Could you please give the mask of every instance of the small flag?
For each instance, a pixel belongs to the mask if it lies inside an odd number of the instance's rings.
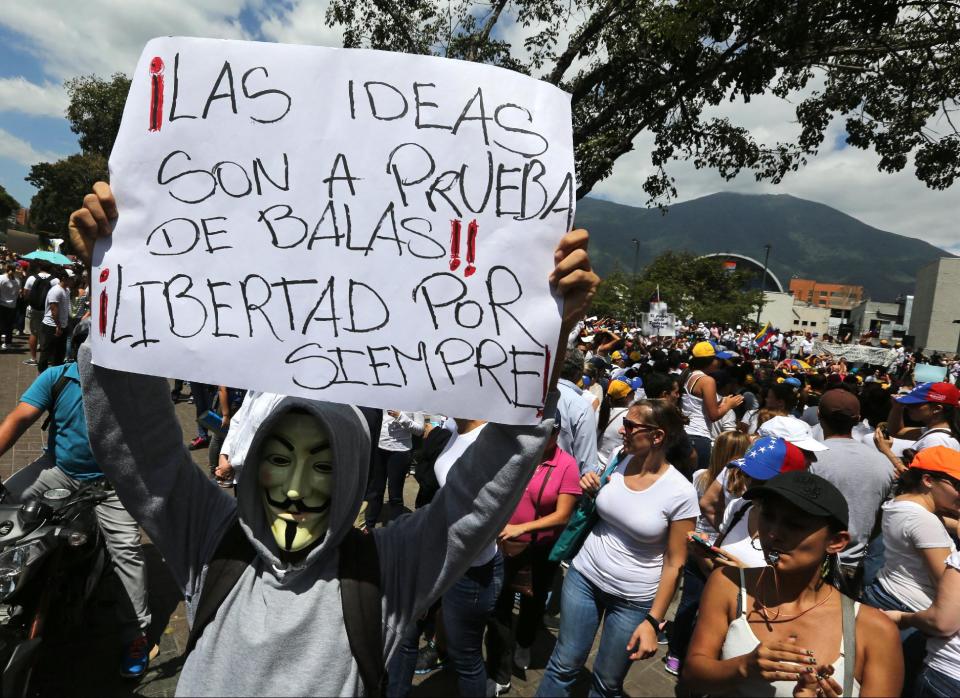
[[[767,344],[775,334],[768,321],[758,334],[755,337],[754,342],[756,346],[761,348]]]

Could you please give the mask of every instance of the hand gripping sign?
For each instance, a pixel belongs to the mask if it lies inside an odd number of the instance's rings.
[[[202,39],[164,38],[149,41],[138,63],[110,163],[111,181],[120,211],[113,238],[99,245],[94,256],[94,362],[105,367],[369,406],[409,409],[518,424],[535,422],[542,407],[560,324],[560,308],[547,283],[556,242],[572,226],[575,198],[569,95],[550,85],[503,69],[466,62],[383,52]]]

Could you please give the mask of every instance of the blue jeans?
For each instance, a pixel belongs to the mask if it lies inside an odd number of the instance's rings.
[[[442,597],[443,618],[448,654],[458,675],[459,695],[464,698],[472,697],[483,698],[486,694],[487,675],[482,654],[484,632],[489,618],[493,611],[503,583],[503,559],[498,551],[495,558],[487,564],[472,568],[451,587]]]
[[[903,695],[910,695],[911,691],[910,678],[918,675],[923,668],[923,663],[926,653],[926,641],[927,637],[916,628],[910,628],[900,631],[904,660],[904,674],[906,678]],[[864,589],[862,596],[862,602],[873,607],[888,610],[897,610],[907,612],[916,611],[901,603],[898,599],[885,590],[877,581]]]
[[[703,436],[688,434],[688,438],[697,454],[697,464],[693,470],[709,467],[712,448],[712,442],[710,438]]]
[[[632,663],[626,648],[633,633],[649,612],[652,601],[634,602],[603,592],[571,566],[567,572],[562,591],[559,636],[536,694],[541,697],[568,696],[589,655],[602,618],[603,629],[597,654],[594,662],[592,683],[588,696],[623,696],[622,684]]]
[[[388,680],[387,695],[393,698],[407,698],[410,694],[418,656],[419,642],[421,627],[420,622],[411,622],[404,631],[401,640],[388,665]]]
[[[864,588],[872,585],[883,566],[885,561],[885,547],[882,535],[878,535],[869,541],[863,563],[863,574],[862,583]]]
[[[926,666],[916,681],[913,694],[919,698],[953,698],[960,695],[960,681]]]
[[[706,581],[703,575],[693,562],[689,561],[684,565],[683,576],[683,588],[676,613],[669,644],[669,653],[683,662],[689,645],[697,618],[700,601]]]

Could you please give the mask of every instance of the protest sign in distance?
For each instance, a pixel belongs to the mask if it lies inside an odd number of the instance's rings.
[[[138,63],[110,162],[111,181],[120,213],[112,239],[98,244],[93,260],[94,363],[111,368],[375,407],[415,410],[518,424],[539,420],[560,327],[560,308],[548,285],[556,243],[573,224],[575,192],[569,95],[550,85],[507,70],[461,61],[383,52],[202,39],[165,38],[149,41]]]

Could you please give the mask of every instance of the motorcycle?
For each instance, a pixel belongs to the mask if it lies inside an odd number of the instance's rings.
[[[78,631],[83,617],[84,607],[96,588],[105,567],[106,553],[94,508],[111,495],[101,480],[73,491],[66,489],[51,489],[23,503],[16,502],[4,486],[0,484],[0,665],[3,669],[0,684],[3,696],[29,696],[33,669],[39,657],[44,638]]]

